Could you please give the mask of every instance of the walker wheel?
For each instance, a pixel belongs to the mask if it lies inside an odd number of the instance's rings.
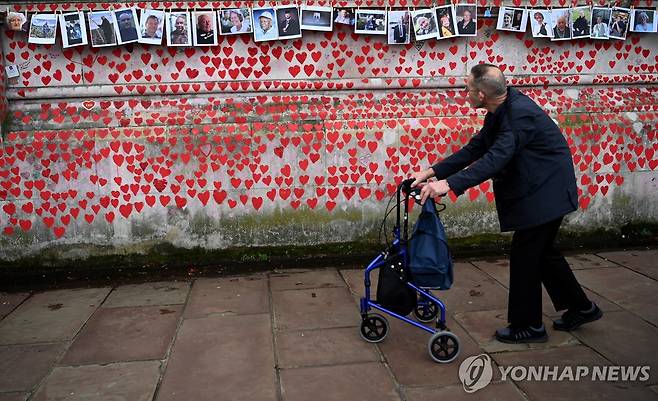
[[[388,333],[389,329],[389,325],[387,319],[382,315],[375,313],[368,314],[362,321],[360,328],[360,336],[366,341],[372,343],[377,343],[382,341]]]
[[[428,300],[424,304],[418,303],[413,312],[416,319],[421,322],[426,323],[433,321],[437,316],[439,312],[439,309],[436,304]]]
[[[456,359],[460,352],[459,345],[459,340],[456,335],[448,331],[438,331],[429,339],[428,348],[430,355],[435,362],[442,363],[449,363]]]

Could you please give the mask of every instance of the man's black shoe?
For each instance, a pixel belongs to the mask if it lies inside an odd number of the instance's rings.
[[[596,304],[592,302],[592,308],[588,311],[568,310],[558,319],[553,322],[553,327],[555,330],[566,331],[571,331],[586,323],[598,320],[603,316],[603,312],[601,310]]]
[[[515,344],[526,343],[539,343],[546,342],[548,338],[546,331],[543,325],[539,328],[527,327],[521,328],[517,328],[510,326],[496,330],[495,337],[497,340],[505,343]]]

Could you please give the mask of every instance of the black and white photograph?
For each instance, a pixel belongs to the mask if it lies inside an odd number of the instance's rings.
[[[275,9],[271,7],[264,8],[253,8],[254,34],[255,42],[277,40],[278,38],[278,28],[277,21],[275,18]]]
[[[276,16],[278,28],[279,39],[284,39],[297,38],[301,37],[301,28],[299,14],[299,9],[296,7],[285,6],[276,8]]]
[[[91,41],[92,47],[100,47],[113,46],[117,44],[117,40],[115,30],[116,23],[114,18],[114,14],[110,11],[100,11],[96,12],[88,12],[88,19]]]
[[[552,37],[553,33],[552,25],[552,15],[551,10],[538,9],[534,9],[529,11],[529,15],[531,28],[533,37],[538,38],[545,37],[543,38],[548,38]]]
[[[590,6],[581,6],[579,7],[575,7],[570,10],[570,25],[573,39],[581,38],[590,36],[590,28],[592,19],[591,10]]]
[[[409,11],[405,10],[398,11],[388,11],[388,44],[406,44],[410,43],[410,28],[411,16]]]
[[[87,31],[83,12],[75,12],[71,13],[59,14],[60,29],[62,38],[63,48],[68,48],[88,44]]]
[[[354,26],[355,24],[354,10],[351,8],[336,8],[334,14],[335,16],[334,23],[339,24]]]
[[[419,41],[437,37],[438,33],[437,27],[436,12],[432,9],[421,9],[417,10],[411,11],[411,15],[415,39]]]
[[[438,26],[437,32],[438,32],[437,39],[444,39],[456,36],[455,11],[454,7],[450,5],[435,7],[436,18]]]
[[[455,7],[456,27],[458,36],[477,36],[477,6],[474,4],[457,4]]]
[[[169,46],[192,46],[192,39],[190,18],[190,14],[187,12],[173,12],[167,14],[167,23],[166,30],[167,42]]]
[[[497,29],[502,30],[518,32],[525,32],[527,24],[527,13],[525,9],[509,7],[500,7],[499,12],[497,23]]]
[[[590,38],[597,39],[609,39],[609,25],[612,9],[605,7],[592,7],[592,22],[591,29]]]
[[[326,31],[332,31],[333,25],[333,7],[308,6],[304,5],[301,8],[301,29],[305,30]]]
[[[24,14],[16,12],[8,12],[6,19],[6,23],[8,30],[15,31],[27,31],[27,27],[24,28],[27,22],[27,18]]]
[[[611,18],[609,26],[609,37],[615,39],[625,40],[627,34],[628,28],[630,21],[630,9],[624,8],[620,8],[616,7],[612,9]]]
[[[356,12],[355,33],[366,34],[379,34],[384,35],[387,33],[386,26],[386,10],[361,9],[357,9]]]
[[[552,40],[555,41],[570,40],[572,35],[571,30],[569,23],[570,19],[570,10],[567,8],[562,8],[560,9],[553,9],[551,14],[553,25],[552,29],[553,33]]]
[[[630,31],[635,32],[657,32],[657,27],[656,10],[648,9],[634,9],[631,15]]]
[[[220,25],[220,31],[221,35],[249,34],[253,32],[253,26],[251,12],[250,8],[233,8],[229,9],[219,10],[218,13]]]
[[[165,15],[164,11],[149,9],[141,11],[140,31],[141,33],[139,41],[140,43],[153,44],[161,44],[163,37],[165,21]]]
[[[57,21],[57,15],[53,14],[36,14],[32,16],[29,33],[28,43],[43,44],[55,44]]]
[[[218,41],[217,32],[216,19],[214,11],[194,11],[192,14],[192,34],[195,46],[200,46],[217,45]]]
[[[136,10],[133,8],[125,8],[114,11],[114,14],[117,25],[116,26],[116,35],[118,44],[123,44],[137,42],[139,39],[140,33],[138,30],[139,25]]]

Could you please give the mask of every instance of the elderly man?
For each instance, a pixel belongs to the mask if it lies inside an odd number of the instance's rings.
[[[507,88],[505,77],[497,66],[481,64],[472,68],[467,82],[468,102],[475,108],[483,108],[488,111],[482,128],[465,147],[429,169],[414,173],[412,186],[421,186],[421,203],[431,197],[442,196],[451,190],[458,195],[492,177],[498,215],[501,231],[514,231],[510,254],[510,275],[508,317],[509,326],[496,331],[495,336],[500,342],[513,343],[546,342],[547,336],[542,320],[542,282],[557,310],[569,309],[552,324],[556,330],[570,331],[585,323],[599,319],[602,315],[600,309],[588,299],[573,274],[567,262],[553,244],[564,215],[577,209],[577,190],[572,158],[569,147],[559,128],[545,112],[529,98],[513,88]],[[437,177],[436,181],[424,182],[432,177]]]
[[[264,11],[259,17],[259,26],[255,30],[255,34],[256,40],[260,41],[271,40],[276,40],[278,37],[278,31],[273,26],[273,15],[268,11]]]
[[[183,15],[178,15],[175,20],[174,26],[174,30],[170,34],[170,44],[181,45],[190,44],[188,33],[187,24],[187,16]]]
[[[557,18],[556,22],[556,26],[554,28],[554,32],[553,39],[567,39],[571,38],[571,33],[570,29],[567,24],[567,15],[562,15]]]
[[[138,40],[138,36],[137,29],[134,23],[133,15],[131,11],[121,13],[118,17],[120,39],[122,43],[130,42]]]
[[[158,32],[160,22],[157,16],[153,15],[149,15],[146,20],[144,24],[144,30],[142,33],[142,38],[147,39],[161,39],[161,35]]]
[[[196,45],[211,45],[216,43],[213,20],[213,14],[204,13],[198,15],[197,19],[196,36]]]

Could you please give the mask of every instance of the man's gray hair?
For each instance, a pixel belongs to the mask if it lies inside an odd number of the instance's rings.
[[[505,76],[497,66],[490,64],[479,64],[471,68],[471,73],[473,77],[473,86],[478,90],[490,97],[495,97],[505,95],[507,88]]]

